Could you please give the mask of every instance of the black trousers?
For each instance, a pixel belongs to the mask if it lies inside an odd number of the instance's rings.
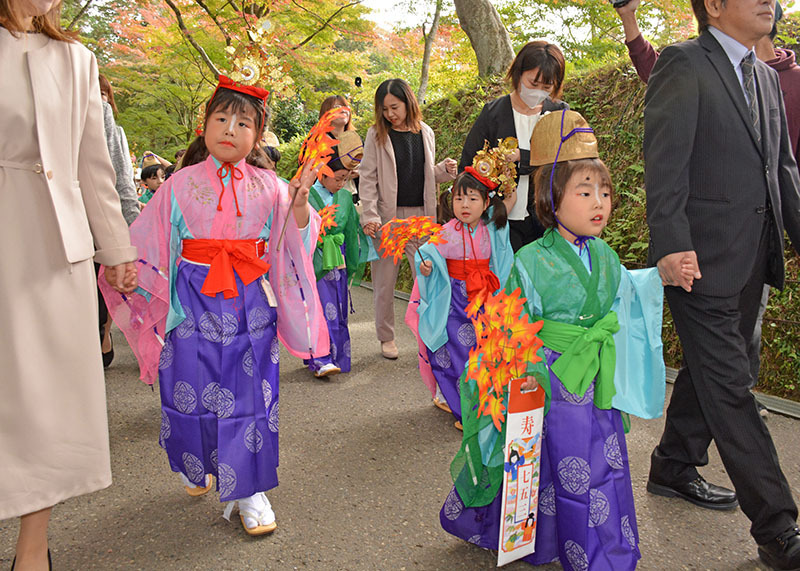
[[[98,294],[98,304],[99,332],[101,344],[103,340],[105,332],[105,325],[108,319],[108,310],[103,296],[98,286],[97,296]],[[100,264],[94,263],[96,276],[98,276],[100,268]]]
[[[767,256],[767,238],[773,223],[765,222],[757,262],[750,279],[739,295],[728,297],[712,297],[684,291],[678,287],[666,287],[665,292],[684,353],[684,362],[676,380],[666,416],[665,430],[651,457],[650,480],[667,485],[685,483],[698,477],[697,467],[708,464],[707,449],[713,439],[736,491],[742,509],[752,523],[750,533],[759,544],[767,543],[795,523],[798,513],[788,484],[781,470],[772,439],[757,409],[755,398],[749,389],[753,382],[747,348],[754,329],[763,289]]]
[[[525,245],[529,244],[539,238],[544,234],[545,229],[535,215],[529,215],[523,220],[508,220],[511,246],[513,251],[516,252]]]

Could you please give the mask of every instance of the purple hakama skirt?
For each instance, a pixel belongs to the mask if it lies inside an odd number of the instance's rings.
[[[316,372],[325,364],[332,363],[344,373],[351,371],[351,344],[348,325],[349,302],[347,269],[331,269],[317,283],[319,297],[325,316],[330,339],[330,353],[324,356],[316,357],[312,361],[304,360],[304,362],[312,372]]]
[[[455,418],[461,422],[460,378],[468,359],[470,349],[476,345],[476,336],[474,326],[471,319],[466,315],[466,308],[469,302],[466,290],[466,281],[450,278],[451,284],[451,300],[446,327],[448,341],[436,351],[432,351],[427,347],[427,358],[434,376]]]
[[[582,398],[569,393],[551,370],[552,401],[544,422],[538,512],[536,528],[535,553],[522,559],[534,566],[560,560],[565,570],[598,570],[621,571],[634,569],[641,557],[638,546],[638,537],[628,457],[620,411],[598,409],[593,405],[594,384]],[[454,487],[440,512],[440,521],[446,531],[481,547],[497,551],[502,492],[487,506],[466,508]],[[548,367],[561,355],[556,352],[545,349]]]
[[[276,334],[277,312],[269,305],[259,279],[245,286],[236,275],[237,297],[225,300],[221,293],[212,298],[200,292],[209,267],[181,261],[177,272],[175,288],[187,318],[167,334],[159,365],[159,380],[162,405],[161,445],[166,449],[171,469],[182,473],[193,483],[204,487],[206,474],[215,474],[221,501],[236,500],[278,486],[279,342]]]

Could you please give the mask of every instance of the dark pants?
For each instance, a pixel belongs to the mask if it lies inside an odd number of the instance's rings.
[[[686,292],[679,287],[666,287],[665,292],[684,353],[684,365],[677,376],[667,413],[664,433],[651,458],[650,480],[667,485],[685,483],[697,477],[696,467],[708,464],[707,448],[713,439],[736,491],[742,509],[752,522],[751,533],[758,543],[767,543],[795,523],[797,512],[788,484],[781,470],[772,439],[757,409],[755,398],[749,389],[753,383],[747,348],[752,335],[763,292],[766,262],[766,236],[769,229],[764,229],[754,273],[739,295],[728,297],[713,297]]]
[[[108,319],[108,310],[103,296],[98,286],[98,302],[99,332],[101,344],[103,340],[105,332],[105,325]],[[99,274],[100,264],[94,263],[96,276]]]
[[[765,284],[763,287],[763,291],[752,336],[751,336],[747,349],[750,362],[750,368],[752,379],[751,389],[758,383],[760,365],[760,356],[763,318],[768,301],[770,286]]]
[[[510,240],[513,251],[516,252],[525,245],[530,243],[541,237],[544,233],[545,229],[534,215],[530,215],[523,220],[509,220],[509,224]]]

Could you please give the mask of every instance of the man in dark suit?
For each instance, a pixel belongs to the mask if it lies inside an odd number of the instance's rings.
[[[770,437],[748,387],[751,381],[746,340],[751,338],[764,282],[781,289],[784,281],[783,250],[784,227],[795,245],[800,244],[800,181],[788,136],[782,96],[776,73],[754,57],[753,45],[772,29],[775,0],[691,0],[702,33],[698,38],[663,49],[651,76],[646,97],[644,145],[651,261],[656,262],[666,287],[665,292],[684,351],[684,365],[677,378],[667,413],[664,435],[652,454],[648,491],[662,496],[681,497],[708,509],[734,509],[738,503],[752,522],[751,531],[763,560],[777,569],[800,569],[800,530],[796,527],[797,510]],[[696,469],[708,462],[707,449],[713,438],[737,493],[705,482]]]

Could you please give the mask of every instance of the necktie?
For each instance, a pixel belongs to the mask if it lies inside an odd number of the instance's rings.
[[[755,55],[751,50],[740,62],[744,83],[744,89],[747,95],[750,118],[756,134],[757,139],[760,143],[760,119],[758,107],[758,101],[755,86],[754,65],[755,67]]]

